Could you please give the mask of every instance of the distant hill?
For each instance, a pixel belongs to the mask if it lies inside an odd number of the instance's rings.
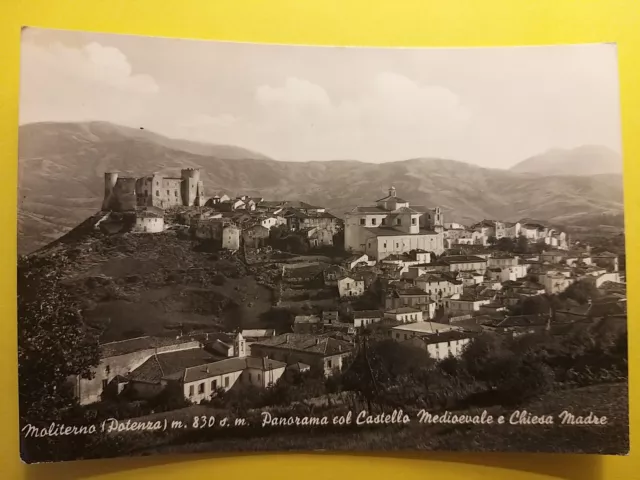
[[[572,149],[553,149],[525,160],[511,167],[511,172],[526,173],[532,173],[544,175],[576,175],[583,176],[612,173],[617,174],[622,174],[622,160],[619,154],[607,147],[587,145]]]
[[[379,164],[352,161],[312,162],[279,162],[240,147],[213,145],[170,139],[150,132],[99,122],[86,123],[44,123],[25,125],[20,128],[19,175],[19,251],[25,253],[48,243],[92,215],[100,208],[104,189],[103,172],[113,170],[138,176],[156,172],[178,174],[181,168],[194,167],[201,168],[207,196],[222,192],[232,195],[249,194],[274,199],[296,199],[325,206],[339,216],[356,205],[366,205],[385,195],[389,186],[394,184],[399,195],[414,203],[442,206],[449,221],[468,223],[487,218],[497,218],[514,221],[526,217],[567,224],[587,215],[614,215],[622,212],[622,182],[620,174],[603,174],[588,176],[551,175],[543,177],[511,170],[488,169],[452,160],[425,158]]]

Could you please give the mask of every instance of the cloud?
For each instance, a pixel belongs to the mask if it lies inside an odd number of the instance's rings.
[[[21,123],[52,120],[63,121],[102,120],[128,124],[141,122],[146,125],[146,118],[154,106],[153,100],[161,89],[152,76],[134,72],[131,64],[125,54],[116,48],[93,42],[76,49],[59,43],[37,44],[23,41],[21,56],[21,96],[20,115]]]
[[[297,108],[315,107],[320,108],[326,108],[331,106],[331,101],[326,91],[320,86],[312,83],[306,80],[293,77],[288,77],[282,87],[273,87],[268,85],[264,85],[257,88],[255,96],[258,103],[264,107],[283,106]]]
[[[445,144],[449,145],[451,138],[467,126],[472,115],[453,91],[439,86],[420,84],[404,76],[394,73],[383,72],[374,76],[353,98],[335,99],[321,86],[300,78],[287,78],[282,85],[262,85],[255,91],[255,99],[261,111],[252,126],[258,144],[254,147],[264,149],[272,155],[285,159],[326,159],[347,157],[370,161],[380,161],[432,154],[445,150]],[[365,157],[363,152],[376,152],[377,158]],[[274,140],[288,138],[286,142]]]
[[[33,45],[27,43],[23,45],[23,53],[22,57],[24,68],[38,70],[40,75],[73,78],[88,81],[124,91],[139,93],[157,93],[160,89],[153,77],[145,74],[134,74],[127,58],[119,49],[92,42],[79,49],[65,46],[60,43],[55,43],[48,46]]]

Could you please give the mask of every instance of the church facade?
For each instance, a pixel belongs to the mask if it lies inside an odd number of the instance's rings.
[[[430,209],[422,205],[414,205],[398,196],[395,188],[391,186],[387,196],[380,199],[370,206],[357,206],[345,215],[345,250],[353,252],[362,252],[379,261],[391,255],[407,253],[413,250],[420,250],[433,252],[439,255],[444,252],[444,218],[440,207]]]

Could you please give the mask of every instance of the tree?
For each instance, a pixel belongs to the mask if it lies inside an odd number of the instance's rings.
[[[516,247],[516,243],[513,238],[507,237],[503,237],[498,240],[497,241],[495,245],[498,250],[506,252],[512,252],[514,251]]]
[[[60,283],[60,271],[68,262],[68,258],[62,255],[52,261],[47,259],[23,260],[18,267],[18,325],[19,399],[21,428],[28,424],[36,426],[48,422],[69,420],[69,412],[77,403],[69,380],[74,377],[91,378],[92,368],[99,364],[99,351],[97,338],[89,332],[83,322],[78,303]],[[41,439],[30,437],[23,442],[23,454],[31,458],[35,456],[39,459],[55,458],[68,453],[69,445],[56,439]],[[57,449],[49,444],[56,441]]]
[[[529,243],[527,238],[523,235],[519,235],[517,239],[516,245],[516,249],[515,250],[520,253],[527,253],[529,250]]]
[[[73,393],[68,386],[68,379],[73,376],[91,378],[92,370],[99,362],[99,352],[97,338],[89,333],[83,322],[77,303],[59,283],[59,269],[32,268],[28,265],[21,265],[18,270],[18,354],[21,408],[21,415],[44,418],[53,411],[73,404]]]
[[[488,237],[487,242],[490,245],[495,245],[497,242],[498,241],[496,237],[492,235]]]
[[[560,296],[564,299],[572,299],[582,305],[586,304],[590,300],[597,298],[600,294],[594,283],[585,280],[581,280],[570,285]]]

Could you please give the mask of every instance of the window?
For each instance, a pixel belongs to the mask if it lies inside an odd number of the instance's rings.
[[[216,391],[218,387],[217,384],[217,379],[213,379],[211,383],[211,389],[212,391]]]
[[[203,394],[205,391],[205,383],[203,382],[198,385],[198,392],[199,394]]]
[[[412,218],[411,220],[411,224],[414,225],[416,225],[417,221],[417,219],[416,218]]]
[[[259,383],[261,380],[261,374],[258,374],[257,376],[258,378]]]
[[[399,243],[396,243],[395,245],[397,250],[399,247]]]
[[[360,225],[364,225],[366,224],[366,220],[365,218],[361,218],[360,221]]]
[[[194,386],[192,385],[190,386],[189,387],[189,397],[192,397],[194,394]]]
[[[174,190],[175,196],[176,198],[178,195],[177,189],[175,192]]]
[[[348,281],[346,284],[346,288],[349,289],[351,288],[350,284]]]
[[[408,338],[408,334],[404,334],[404,339],[407,340]]]
[[[387,249],[385,248],[387,248],[387,244],[385,241],[383,244],[383,248]]]
[[[381,225],[386,225],[386,218],[383,218],[381,221]]]
[[[108,380],[104,379],[106,380],[102,380],[102,387],[103,391],[107,389],[108,381]]]
[[[110,367],[108,364],[105,368],[105,374],[108,376],[110,373]]]
[[[329,358],[329,360],[327,360],[327,366],[328,368],[332,368],[332,362]]]
[[[156,186],[159,186],[159,182],[157,180],[156,182]]]
[[[156,196],[159,196],[159,190],[156,190]]]
[[[147,196],[148,195],[148,191],[146,188],[144,191],[144,195]]]
[[[224,377],[224,386],[227,387],[229,386],[229,377]]]
[[[169,197],[170,193],[170,190],[167,190],[167,194]]]
[[[372,218],[371,220],[371,224],[374,225],[376,225],[377,221],[377,219],[376,218]]]

